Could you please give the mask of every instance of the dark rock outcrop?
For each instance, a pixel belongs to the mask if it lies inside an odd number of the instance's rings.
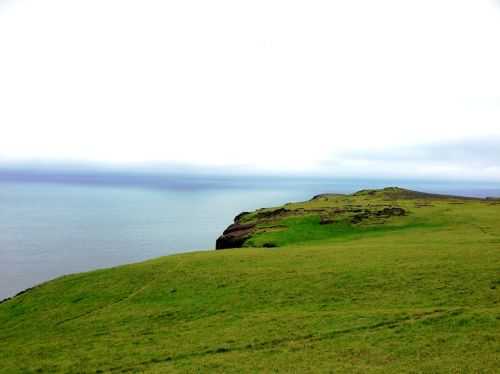
[[[227,235],[233,233],[244,231],[247,231],[253,228],[256,225],[253,223],[242,224],[238,223],[234,223],[224,230],[223,235]]]
[[[259,219],[266,219],[279,217],[289,212],[289,210],[285,208],[277,208],[279,209],[270,210],[266,210],[260,211],[256,214],[256,218]]]
[[[285,208],[278,208],[274,209],[261,209],[256,211],[255,213],[243,212],[237,215],[234,219],[234,223],[230,225],[216,241],[216,249],[220,249],[241,248],[247,239],[255,232],[257,223],[267,222],[293,214],[293,212]],[[241,223],[242,219],[249,215],[252,215],[252,223]],[[269,245],[276,246],[273,244],[267,244]]]
[[[255,227],[255,223],[244,224],[235,223],[230,225],[216,241],[216,250],[221,249],[238,248],[242,247],[245,241],[250,237],[253,232]]]
[[[395,216],[402,216],[406,215],[406,210],[400,207],[387,207],[382,210],[377,212],[376,214],[379,216],[384,216],[388,217]]]
[[[366,219],[368,219],[371,217],[383,218],[387,218],[395,216],[404,216],[407,214],[406,210],[400,207],[385,207],[384,209],[375,211],[365,210],[361,213],[355,214],[351,219],[351,224],[357,224],[361,222]]]

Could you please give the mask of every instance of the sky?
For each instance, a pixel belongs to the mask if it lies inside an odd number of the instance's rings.
[[[23,163],[53,163],[115,165],[119,167],[152,165],[251,172],[318,175],[328,176],[440,178],[500,181],[500,0],[348,0],[336,1],[254,0],[250,1],[192,0],[173,1],[157,0],[0,0],[0,165]]]

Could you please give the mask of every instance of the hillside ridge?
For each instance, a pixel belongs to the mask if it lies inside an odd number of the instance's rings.
[[[287,225],[283,221],[289,219],[315,215],[319,216],[319,225],[346,225],[359,229],[369,224],[373,226],[387,224],[387,219],[393,217],[404,217],[411,213],[411,207],[407,206],[408,201],[415,201],[417,208],[427,205],[434,200],[443,200],[459,204],[465,201],[486,201],[482,198],[437,194],[415,191],[398,187],[386,187],[381,189],[365,189],[349,194],[325,193],[316,195],[308,201],[295,203],[288,203],[282,206],[273,208],[262,208],[252,212],[243,212],[234,217],[234,222],[227,227],[216,241],[215,249],[228,249],[241,248],[246,246],[259,247],[276,247],[280,245],[276,242],[271,240],[266,242],[261,240],[251,241],[253,237],[260,236],[271,231],[288,231]]]

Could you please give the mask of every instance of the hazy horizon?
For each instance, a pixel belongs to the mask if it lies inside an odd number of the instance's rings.
[[[182,166],[174,167],[163,166],[135,167],[116,167],[97,164],[59,164],[51,163],[33,164],[26,163],[22,164],[0,165],[0,183],[56,184],[84,186],[157,189],[161,190],[188,191],[246,189],[274,189],[279,188],[284,191],[301,186],[311,191],[311,197],[316,194],[334,192],[348,193],[369,188],[381,188],[393,186],[428,192],[480,197],[500,197],[500,186],[496,180],[476,180],[441,178],[372,177],[325,176],[319,175],[267,173],[249,173],[223,168],[199,168]]]

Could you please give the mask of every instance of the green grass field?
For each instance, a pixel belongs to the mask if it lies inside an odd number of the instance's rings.
[[[0,305],[0,373],[65,372],[72,373],[133,372],[170,373],[246,372],[419,373],[498,373],[500,366],[500,202],[492,200],[468,200],[411,195],[394,189],[348,196],[328,196],[297,204],[287,204],[285,214],[258,221],[258,229],[244,246],[271,243],[278,248],[248,248],[174,255],[136,264],[62,277],[35,288]],[[379,217],[371,216],[352,224],[354,212],[342,211],[346,206],[376,211],[384,206],[399,206],[407,212],[404,216]],[[244,218],[247,223],[257,218],[255,212]],[[333,222],[320,225],[325,216]]]

